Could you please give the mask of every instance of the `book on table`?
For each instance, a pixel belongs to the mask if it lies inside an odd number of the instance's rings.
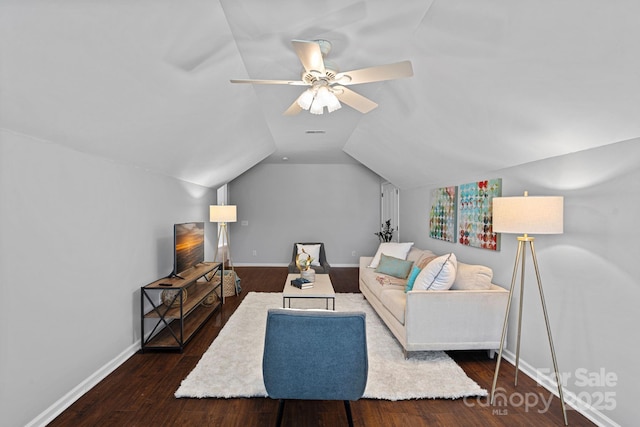
[[[292,280],[291,281],[291,285],[300,289],[308,289],[313,287],[313,283],[306,279],[302,278],[297,278]]]

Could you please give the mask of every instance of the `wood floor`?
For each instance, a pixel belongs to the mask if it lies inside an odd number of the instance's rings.
[[[53,421],[50,426],[265,426],[276,424],[277,402],[268,398],[216,399],[177,399],[172,396],[182,380],[193,368],[245,296],[249,291],[280,292],[287,274],[286,268],[243,267],[235,269],[242,280],[242,295],[227,298],[225,304],[187,346],[183,353],[148,352],[135,355],[77,401]],[[498,385],[505,389],[506,405],[491,407],[487,398],[460,399],[456,400],[437,399],[390,401],[363,399],[351,403],[355,426],[563,426],[562,413],[559,400],[554,396],[549,408],[544,410],[552,394],[521,373],[518,387],[513,387],[514,367],[503,361]],[[285,406],[283,426],[326,426],[347,425],[343,402],[302,401],[289,401]],[[490,392],[496,360],[490,360],[485,352],[448,352],[472,379]],[[332,268],[331,275],[336,292],[357,292],[358,268]],[[595,425],[578,413],[568,408],[569,426],[589,426]],[[538,405],[525,406],[520,397]]]

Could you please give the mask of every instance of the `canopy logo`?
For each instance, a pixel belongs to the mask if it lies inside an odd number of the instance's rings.
[[[572,372],[563,372],[558,374],[559,379],[555,379],[555,373],[549,369],[541,369],[536,371],[536,380],[538,384],[548,383],[550,379],[554,381],[560,381],[564,389],[571,391],[581,389],[578,393],[565,393],[565,403],[574,408],[586,405],[593,409],[601,411],[614,410],[616,406],[616,391],[610,390],[617,385],[618,377],[616,373],[606,371],[603,367],[597,371],[590,371],[585,368],[579,368]],[[534,411],[538,413],[547,413],[555,395],[548,392],[530,392],[522,393],[518,392],[508,393],[503,387],[497,387],[494,394],[493,415],[508,415],[508,408],[524,408],[525,412]],[[488,399],[477,396],[463,398],[464,404],[470,407],[492,407]]]

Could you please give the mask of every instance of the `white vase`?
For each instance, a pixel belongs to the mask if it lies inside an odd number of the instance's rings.
[[[301,278],[309,280],[311,282],[315,282],[315,270],[311,268],[309,268],[309,269],[301,271],[300,276]]]

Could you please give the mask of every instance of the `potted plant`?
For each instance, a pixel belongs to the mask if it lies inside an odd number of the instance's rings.
[[[379,238],[380,242],[391,242],[393,237],[393,230],[391,226],[391,219],[389,219],[383,224],[381,224],[381,231],[374,233]]]

